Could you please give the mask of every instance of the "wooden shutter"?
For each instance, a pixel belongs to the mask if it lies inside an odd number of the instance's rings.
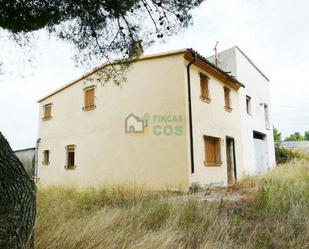
[[[202,98],[209,99],[209,90],[208,81],[209,81],[207,76],[202,74],[200,74],[200,82],[201,96]]]
[[[85,90],[85,94],[84,92],[85,96],[85,110],[90,110],[94,108],[95,108],[95,91],[94,87],[90,88],[86,88]]]
[[[218,138],[206,136],[204,136],[204,140],[205,156],[205,164],[208,165],[216,165],[221,164],[220,149],[220,139]]]
[[[44,165],[48,165],[49,163],[49,150],[45,150],[43,153],[43,163]]]
[[[231,106],[230,93],[230,89],[225,87],[224,90],[225,107],[229,108],[230,110]]]
[[[44,107],[44,115],[43,120],[47,120],[51,118],[52,105],[50,104],[46,105]]]

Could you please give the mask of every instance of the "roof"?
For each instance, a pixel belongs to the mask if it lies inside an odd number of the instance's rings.
[[[296,148],[305,147],[309,147],[309,141],[285,141],[281,143],[282,146],[288,148]]]
[[[201,55],[196,51],[191,48],[187,48],[185,49],[175,50],[162,53],[160,53],[149,55],[145,55],[138,58],[137,59],[129,60],[126,62],[133,62],[145,60],[158,58],[182,54],[189,54],[193,57],[196,56],[196,58],[200,60],[204,63],[208,65],[210,67],[215,71],[220,74],[226,79],[232,82],[240,87],[246,87],[241,83],[237,80],[237,79],[221,69],[209,61],[208,62],[207,58]],[[115,62],[111,63],[107,63],[95,68],[92,70],[86,73],[77,79],[74,80],[66,84],[60,88],[54,91],[40,99],[38,102],[39,103],[56,94],[80,81],[106,67],[113,64],[118,64],[126,61],[115,61]]]
[[[14,151],[15,153],[18,152],[31,151],[35,150],[37,148],[31,147],[33,148],[28,148],[16,150]]]
[[[248,60],[248,62],[264,77],[268,82],[269,80],[269,78],[259,69],[247,55],[237,46],[234,47]]]

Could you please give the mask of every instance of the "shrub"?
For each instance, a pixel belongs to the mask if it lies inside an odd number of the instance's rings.
[[[308,161],[308,157],[305,155],[299,152],[279,146],[276,146],[275,148],[276,162],[279,164],[287,163],[291,161],[296,159],[297,160],[307,159]]]

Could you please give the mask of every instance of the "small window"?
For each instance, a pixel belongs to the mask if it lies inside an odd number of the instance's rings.
[[[43,164],[45,165],[49,165],[50,161],[49,162],[50,155],[50,151],[48,150],[44,150],[43,153]]]
[[[210,102],[209,87],[209,77],[203,74],[200,74],[200,92],[201,90],[200,96],[201,100],[208,102]]]
[[[67,151],[67,163],[66,168],[69,169],[75,169],[76,165],[75,167],[75,145],[69,145],[66,147]]]
[[[250,96],[246,96],[246,106],[247,114],[251,115],[252,114],[251,109],[251,97]]]
[[[231,111],[232,110],[231,103],[230,93],[231,91],[229,88],[225,87],[224,88],[224,96],[225,104],[225,108],[227,111]]]
[[[84,108],[82,108],[86,111],[92,110],[95,109],[96,105],[95,107],[95,90],[94,86],[90,86],[92,87],[88,87],[84,89]]]
[[[268,105],[266,104],[264,104],[264,109],[265,121],[265,125],[267,129],[270,129],[269,113]]]
[[[221,159],[220,139],[221,138],[212,137],[208,136],[204,136],[204,142],[205,158],[205,162],[204,162],[206,166],[218,166],[222,164]]]
[[[44,121],[49,120],[52,118],[52,104],[47,104],[42,108],[44,108],[43,113],[43,119]]]

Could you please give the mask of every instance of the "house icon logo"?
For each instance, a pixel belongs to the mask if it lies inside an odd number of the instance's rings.
[[[126,117],[125,120],[125,133],[132,135],[146,135],[148,132],[148,120],[145,118],[143,119],[132,113]]]

